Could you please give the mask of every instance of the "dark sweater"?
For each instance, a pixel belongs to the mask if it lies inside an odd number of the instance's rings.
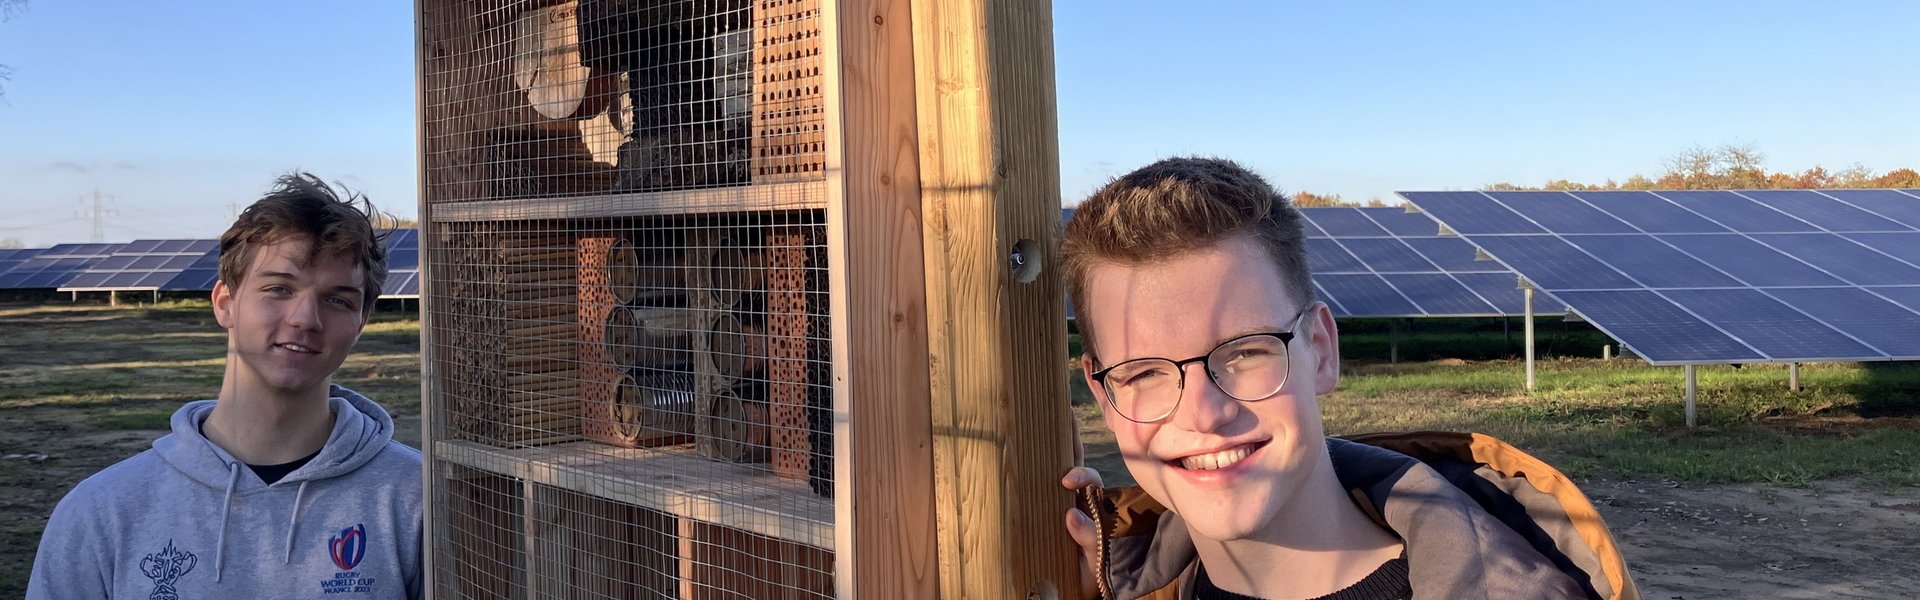
[[[1408,600],[1412,598],[1412,593],[1407,562],[1404,554],[1385,563],[1360,581],[1348,587],[1312,600]],[[1209,579],[1203,564],[1197,569],[1194,600],[1263,600],[1258,598],[1220,589]]]

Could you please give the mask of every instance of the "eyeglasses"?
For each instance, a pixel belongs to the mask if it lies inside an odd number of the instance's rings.
[[[1127,361],[1093,373],[1091,378],[1102,386],[1112,408],[1129,420],[1141,423],[1151,423],[1165,420],[1173,414],[1182,396],[1187,365],[1203,361],[1208,378],[1227,395],[1243,403],[1261,400],[1272,396],[1284,387],[1290,374],[1288,346],[1300,328],[1306,315],[1318,302],[1301,310],[1289,331],[1254,333],[1227,340],[1204,355],[1177,361],[1163,358],[1142,358]]]

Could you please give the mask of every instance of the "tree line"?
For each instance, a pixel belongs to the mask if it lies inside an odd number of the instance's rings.
[[[1920,173],[1911,168],[1898,168],[1877,174],[1859,163],[1835,171],[1819,165],[1800,171],[1771,171],[1764,165],[1764,155],[1750,144],[1727,144],[1716,148],[1698,147],[1691,148],[1663,161],[1663,171],[1654,177],[1636,174],[1623,180],[1608,179],[1600,183],[1585,183],[1562,179],[1549,181],[1539,185],[1523,185],[1504,182],[1482,186],[1482,191],[1511,191],[1534,190],[1561,191],[1635,190],[1792,189],[1909,188],[1920,188]],[[1345,201],[1337,194],[1324,195],[1299,191],[1293,196],[1296,206],[1309,207],[1345,206],[1386,206],[1384,202],[1377,198],[1362,202]]]

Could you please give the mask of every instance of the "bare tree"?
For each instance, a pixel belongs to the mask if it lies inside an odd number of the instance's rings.
[[[28,0],[0,0],[0,22],[5,22],[17,13],[25,10]],[[0,83],[9,80],[12,69],[4,64],[0,64]],[[5,99],[5,87],[0,85],[0,101]]]

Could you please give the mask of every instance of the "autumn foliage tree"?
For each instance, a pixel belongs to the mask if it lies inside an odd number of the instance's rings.
[[[1714,148],[1696,147],[1688,149],[1663,161],[1664,171],[1654,178],[1635,175],[1620,183],[1610,179],[1600,184],[1588,184],[1563,180],[1550,181],[1538,186],[1497,183],[1482,187],[1485,191],[1534,190],[1586,191],[1593,190],[1708,189],[1833,189],[1856,188],[1920,188],[1920,173],[1910,168],[1899,168],[1876,176],[1871,169],[1857,163],[1836,172],[1817,165],[1800,172],[1769,172],[1764,165],[1764,155],[1750,144],[1730,144]]]

